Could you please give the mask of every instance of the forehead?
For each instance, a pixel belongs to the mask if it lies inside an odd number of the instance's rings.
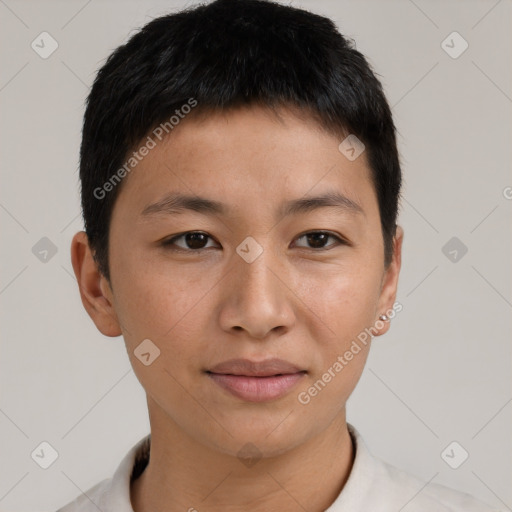
[[[351,162],[339,149],[342,139],[326,132],[313,119],[299,118],[291,110],[281,109],[277,116],[267,109],[253,106],[222,113],[215,113],[205,116],[185,118],[162,141],[150,135],[152,148],[138,163],[125,179],[123,190],[118,199],[121,209],[130,204],[130,215],[141,216],[153,204],[164,201],[169,193],[206,198],[226,204],[226,212],[230,203],[238,209],[255,204],[278,203],[283,213],[283,201],[335,193],[345,196],[347,205],[351,202],[366,211],[377,206],[365,152]]]

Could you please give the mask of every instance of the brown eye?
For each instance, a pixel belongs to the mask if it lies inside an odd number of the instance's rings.
[[[327,249],[332,246],[336,246],[342,244],[346,242],[339,237],[328,232],[322,231],[313,231],[302,235],[297,240],[305,239],[307,243],[311,249]],[[326,245],[326,242],[331,238],[337,241],[333,244]]]
[[[176,236],[163,242],[164,247],[169,247],[174,248],[174,245],[178,250],[193,251],[199,251],[208,248],[205,244],[211,237],[205,233],[197,231],[190,231]],[[184,246],[176,243],[176,242],[183,239]]]

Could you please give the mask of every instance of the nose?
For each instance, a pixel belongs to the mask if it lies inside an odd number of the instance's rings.
[[[269,251],[264,250],[255,260],[249,263],[237,254],[233,256],[234,260],[232,270],[227,277],[229,283],[224,292],[220,316],[221,327],[226,331],[234,332],[239,331],[241,336],[248,337],[260,340],[266,339],[271,332],[281,335],[289,331],[294,322],[293,297],[292,287],[287,281],[286,274],[276,260],[272,258]],[[245,336],[241,333],[245,330]]]

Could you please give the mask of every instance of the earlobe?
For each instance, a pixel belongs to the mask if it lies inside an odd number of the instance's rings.
[[[402,227],[397,224],[393,244],[393,255],[392,260],[389,266],[385,271],[381,288],[381,292],[378,303],[377,313],[379,317],[374,324],[377,331],[376,337],[382,335],[389,331],[391,319],[388,313],[394,313],[394,306],[396,298],[399,276],[401,265],[401,254],[404,232]]]
[[[71,260],[75,275],[79,288],[81,299],[84,307],[100,332],[105,335],[111,337],[115,337],[122,334],[115,310],[113,306],[113,295],[107,281],[103,275],[99,272],[91,250],[89,244],[87,235],[83,230],[75,234],[72,240],[71,247]]]

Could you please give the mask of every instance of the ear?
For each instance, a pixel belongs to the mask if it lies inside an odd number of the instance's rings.
[[[385,271],[383,276],[380,295],[377,307],[377,317],[374,322],[380,321],[378,325],[384,324],[381,329],[373,328],[377,331],[376,336],[380,336],[388,331],[390,327],[390,320],[385,321],[379,320],[380,315],[389,313],[394,311],[393,305],[395,304],[398,282],[401,265],[401,255],[404,232],[401,226],[397,225],[395,235],[393,241],[393,251],[392,260],[389,266]]]
[[[87,312],[100,332],[105,335],[111,337],[115,337],[122,334],[119,321],[113,306],[113,294],[110,285],[105,277],[99,272],[91,251],[86,233],[83,230],[75,234],[72,240],[71,247],[71,259],[75,275],[79,288],[82,302]]]

